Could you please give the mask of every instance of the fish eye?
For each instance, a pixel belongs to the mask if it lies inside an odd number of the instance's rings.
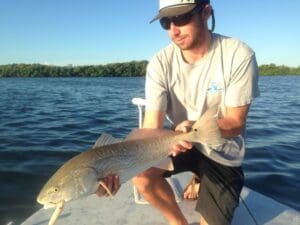
[[[53,187],[53,192],[58,192],[59,190],[59,188],[57,187]]]

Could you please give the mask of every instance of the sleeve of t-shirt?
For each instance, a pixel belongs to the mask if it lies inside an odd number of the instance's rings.
[[[147,67],[146,80],[145,86],[146,108],[147,111],[159,111],[166,112],[167,106],[167,92],[165,78],[165,71],[164,71],[159,59],[155,56],[149,63]]]
[[[229,83],[227,84],[225,96],[225,105],[228,107],[234,107],[243,106],[251,103],[255,97],[259,97],[258,78],[258,68],[254,52],[246,57],[240,57],[240,55],[237,55],[238,61],[232,64],[232,69]]]

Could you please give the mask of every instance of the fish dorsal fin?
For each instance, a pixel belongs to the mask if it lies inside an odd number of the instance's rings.
[[[105,133],[103,133],[97,140],[93,146],[93,148],[99,147],[111,144],[117,143],[122,141],[122,139],[116,138],[109,134]]]

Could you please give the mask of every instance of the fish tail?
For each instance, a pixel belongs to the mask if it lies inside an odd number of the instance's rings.
[[[193,132],[194,140],[192,141],[197,142],[201,142],[199,143],[204,144],[214,148],[215,147],[222,145],[224,143],[224,139],[222,138],[220,129],[219,129],[217,121],[218,117],[218,106],[216,105],[207,110],[202,116],[199,120],[196,121],[192,128]]]

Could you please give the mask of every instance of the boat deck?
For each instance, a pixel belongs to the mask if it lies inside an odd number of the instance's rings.
[[[76,225],[149,225],[161,225],[169,224],[158,211],[148,204],[138,204],[135,202],[133,188],[131,182],[126,182],[121,188],[115,197],[101,198],[94,195],[67,203],[64,210],[56,223],[58,225],[65,225],[69,224]],[[254,225],[258,224],[279,225],[300,225],[300,213],[263,195],[244,187],[241,194],[242,201],[236,211],[232,225]],[[25,221],[21,225],[43,225],[48,223],[54,209],[40,209]],[[197,225],[201,214],[194,211],[195,201],[180,200],[179,204],[190,225]],[[191,174],[183,173],[172,178],[172,182],[180,198],[184,186],[190,178]],[[257,221],[255,222],[252,217]]]

